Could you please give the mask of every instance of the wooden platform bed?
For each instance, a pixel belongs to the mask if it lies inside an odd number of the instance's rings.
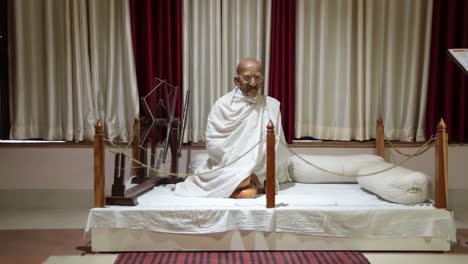
[[[268,127],[267,138],[267,169],[266,194],[253,199],[243,200],[212,198],[198,198],[176,197],[171,190],[171,185],[159,186],[137,198],[139,204],[135,206],[106,206],[104,190],[104,147],[102,132],[98,127],[94,144],[95,152],[95,207],[90,212],[86,229],[91,232],[92,252],[150,251],[211,250],[351,250],[374,251],[449,251],[455,239],[455,227],[452,213],[447,208],[447,137],[445,125],[442,120],[439,125],[436,140],[436,168],[434,196],[434,202],[417,205],[401,205],[386,202],[360,188],[358,184],[309,184],[287,183],[275,196],[274,189],[274,134],[272,125]],[[377,125],[376,154],[383,157],[385,148],[382,120],[378,120]],[[351,204],[351,196],[357,199],[358,204]]]

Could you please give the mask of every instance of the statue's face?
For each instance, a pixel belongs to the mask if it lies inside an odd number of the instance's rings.
[[[264,79],[262,73],[262,68],[260,64],[255,61],[250,60],[246,61],[241,61],[238,66],[238,76],[234,79],[236,84],[240,89],[243,93],[243,94],[247,96],[254,97],[258,94],[263,85]]]

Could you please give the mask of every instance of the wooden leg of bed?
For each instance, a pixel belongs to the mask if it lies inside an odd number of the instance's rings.
[[[180,130],[180,124],[178,120],[179,119],[172,121],[171,128],[170,142],[171,160],[171,172],[174,173],[178,173],[179,169],[179,157],[177,151],[178,151]]]
[[[267,204],[266,205],[267,208],[275,208],[275,139],[274,126],[271,119],[267,126],[266,146],[267,150],[266,175],[266,184],[265,188]]]
[[[382,116],[379,115],[378,120],[377,118],[376,133],[376,155],[380,156],[384,159],[385,151],[384,133],[384,129]]]
[[[112,185],[111,193],[112,197],[124,197],[125,195],[125,186],[124,182],[125,176],[125,157],[122,153],[119,153],[115,154],[114,175],[114,181]]]
[[[447,191],[448,185],[447,186],[448,170],[448,136],[446,130],[446,125],[442,118],[437,127],[436,146],[436,164],[435,187],[435,207],[440,208],[447,208],[448,204],[448,195]]]
[[[105,207],[105,192],[104,187],[105,189],[104,166],[104,144],[103,131],[103,127],[100,121],[98,121],[95,127],[95,132],[93,145],[94,151],[94,207]]]

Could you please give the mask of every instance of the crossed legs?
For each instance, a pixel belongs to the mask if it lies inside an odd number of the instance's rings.
[[[235,190],[230,197],[233,198],[254,198],[259,192],[260,187],[260,183],[256,175],[252,174],[243,180],[238,186]]]

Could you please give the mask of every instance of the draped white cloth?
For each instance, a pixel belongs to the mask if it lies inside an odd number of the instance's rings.
[[[215,104],[209,114],[206,133],[207,147],[209,158],[205,164],[197,168],[194,174],[198,175],[188,177],[185,181],[177,184],[175,190],[176,194],[184,196],[205,197],[229,197],[240,183],[243,180],[253,173],[257,175],[261,183],[265,181],[266,159],[266,126],[271,119],[275,127],[276,145],[276,170],[278,182],[284,182],[289,180],[287,169],[289,155],[281,141],[285,142],[281,124],[280,105],[276,99],[270,97],[259,95],[255,99],[243,95],[240,90],[236,89],[221,97]]]
[[[296,102],[295,137],[310,136],[322,139],[343,140],[367,140],[375,137],[375,120],[380,113],[385,123],[385,134],[391,139],[406,141],[424,140],[425,100],[426,102],[432,11],[432,0],[354,0],[350,1],[332,0],[297,0],[296,63]]]
[[[270,22],[270,1],[264,0],[239,0],[217,1],[185,0],[183,4],[184,11],[183,38],[183,75],[184,91],[191,90],[191,101],[187,129],[184,140],[196,142],[205,140],[206,119],[213,103],[223,95],[227,93],[234,84],[233,79],[236,74],[236,65],[242,57],[254,57],[264,65],[265,86],[267,90],[269,56]]]
[[[94,126],[97,120],[102,120],[106,137],[126,140],[130,137],[134,120],[139,111],[137,86],[133,58],[130,24],[129,6],[127,0],[112,0],[92,1],[70,0],[55,1],[47,0],[22,0],[11,1],[10,30],[10,53],[11,135],[12,139],[42,138],[49,140],[93,140]]]
[[[428,240],[439,238],[456,243],[456,228],[453,213],[445,209],[434,208],[429,202],[416,205],[406,205],[391,203],[365,191],[356,184],[307,184],[295,183],[280,191],[276,197],[276,206],[273,210],[265,208],[266,200],[264,195],[251,199],[230,199],[183,197],[175,195],[170,186],[160,186],[138,198],[139,205],[135,207],[115,206],[104,208],[93,208],[90,212],[85,230],[104,228],[115,230],[120,228],[178,234],[206,234],[211,233],[221,241],[232,235],[223,233],[234,230],[272,232],[314,235],[322,237],[327,236],[353,238],[419,238]]]

